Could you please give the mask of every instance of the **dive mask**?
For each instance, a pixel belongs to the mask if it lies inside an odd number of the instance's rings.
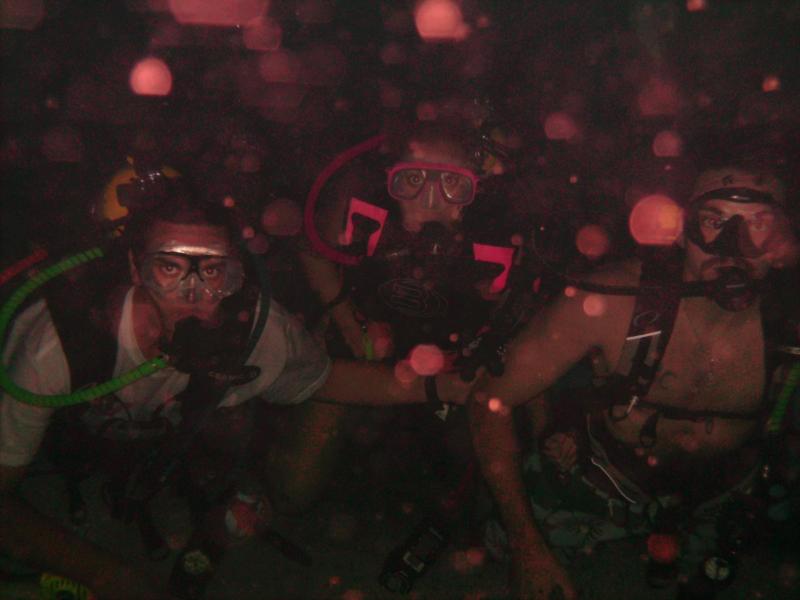
[[[389,195],[394,199],[404,201],[411,200],[419,197],[425,208],[434,208],[436,204],[436,192],[446,203],[465,206],[469,204],[474,200],[478,180],[476,175],[467,169],[451,165],[420,162],[404,162],[397,164],[389,170],[387,184]]]
[[[211,300],[221,300],[236,293],[241,289],[244,281],[244,273],[241,261],[237,258],[229,256],[216,249],[209,248],[172,245],[146,255],[141,263],[141,274],[144,285],[157,294],[164,295],[175,293],[188,302],[197,302],[202,299]]]
[[[687,216],[686,233],[689,239],[706,253],[714,256],[736,258],[758,258],[765,253],[774,236],[782,230],[781,222],[786,218],[770,193],[745,188],[725,188],[709,191],[695,199]],[[705,206],[708,200],[721,200],[740,203],[757,203],[767,205],[772,208],[747,218],[739,214],[727,218],[712,206]],[[708,241],[702,230],[716,232]]]

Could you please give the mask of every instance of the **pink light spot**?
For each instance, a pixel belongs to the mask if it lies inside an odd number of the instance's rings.
[[[411,351],[409,360],[412,368],[419,376],[427,376],[434,375],[442,370],[444,363],[444,356],[441,350],[437,346],[429,344],[420,344]]]
[[[637,99],[637,103],[640,114],[645,117],[656,116],[668,116],[677,114],[680,104],[680,96],[677,86],[672,82],[656,77],[654,77],[646,84],[639,94]]]
[[[489,399],[488,403],[488,407],[491,412],[498,413],[502,411],[503,407],[503,402],[498,398],[494,397]]]
[[[418,4],[414,14],[416,28],[421,38],[427,42],[457,41],[465,39],[469,33],[469,27],[464,23],[462,13],[458,4],[452,0],[424,0]]]
[[[696,12],[703,11],[707,9],[707,0],[687,0],[686,7],[689,12]]]
[[[510,243],[514,246],[519,247],[523,245],[524,243],[524,238],[522,234],[516,233],[512,235],[510,239]]]
[[[779,91],[781,88],[781,82],[780,78],[775,75],[767,75],[764,79],[762,83],[762,90],[765,92],[770,92]]]
[[[45,16],[45,8],[43,0],[4,0],[0,12],[0,27],[4,29],[12,29],[33,30],[37,28]]]
[[[606,310],[606,301],[603,296],[596,294],[590,294],[584,299],[583,306],[583,310],[586,315],[590,317],[595,317],[602,316]]]
[[[653,154],[658,157],[677,157],[681,155],[683,147],[683,141],[680,135],[671,130],[665,130],[658,133],[653,140],[652,147]]]
[[[332,0],[301,0],[296,3],[295,16],[299,22],[308,25],[329,23],[333,17],[334,8]]]
[[[232,208],[234,207],[236,203],[233,197],[229,196],[226,196],[223,201],[223,206],[227,208]]]
[[[649,455],[647,458],[647,462],[648,466],[652,467],[656,467],[658,465],[659,461],[657,457],[653,455]]]
[[[404,97],[404,91],[395,85],[385,81],[379,83],[379,90],[381,105],[385,108],[398,108],[402,106]]]
[[[347,68],[347,59],[338,47],[332,44],[316,44],[301,54],[303,66],[302,73],[303,77],[302,82],[313,86],[335,86],[344,78]]]
[[[579,178],[578,177],[577,175],[571,175],[569,178],[569,183],[574,185],[575,184],[577,183]]]
[[[303,218],[301,209],[298,205],[289,199],[285,198],[279,198],[267,205],[264,209],[261,216],[261,225],[264,231],[270,235],[277,236],[293,236],[301,232]]]
[[[456,551],[452,553],[450,558],[451,566],[456,572],[463,574],[470,570],[470,565],[467,559],[466,552],[460,551]]]
[[[564,294],[565,296],[570,298],[575,297],[575,296],[577,292],[576,288],[573,286],[566,286],[564,290]]]
[[[177,22],[182,24],[230,27],[241,25],[254,19],[265,13],[269,3],[268,0],[169,0],[169,8]]]
[[[381,49],[380,56],[382,62],[386,65],[399,65],[405,63],[407,59],[407,53],[405,47],[396,42],[390,42]]]
[[[259,233],[254,235],[252,239],[248,240],[247,247],[249,251],[253,254],[259,255],[264,254],[269,250],[270,245],[268,239],[264,235]]]
[[[485,561],[486,555],[486,551],[484,548],[476,547],[467,549],[466,554],[467,562],[473,567],[478,567],[482,565]]]
[[[330,587],[334,587],[340,585],[342,581],[341,577],[337,575],[336,575],[329,577],[328,583]]]
[[[436,105],[432,102],[420,102],[417,107],[417,118],[421,121],[435,121],[438,117],[438,110]]]
[[[669,197],[659,194],[653,194],[642,198],[636,204],[631,212],[629,219],[629,229],[636,242],[642,245],[672,245],[682,233],[683,227],[683,212],[679,205]]]
[[[261,16],[248,23],[244,28],[242,34],[243,43],[248,49],[256,51],[276,51],[281,47],[283,30],[279,23],[272,19],[266,16]]]
[[[301,75],[302,65],[300,61],[293,53],[282,49],[266,53],[261,58],[259,62],[259,72],[264,81],[272,83],[295,83],[299,81]]]
[[[548,139],[553,140],[569,140],[575,137],[578,132],[578,128],[572,117],[566,113],[562,112],[555,112],[548,115],[544,123],[544,131]]]
[[[243,239],[247,240],[251,239],[255,236],[255,232],[254,228],[250,226],[245,226],[242,230],[241,234]]]
[[[407,359],[399,362],[395,365],[394,372],[394,377],[402,384],[407,385],[412,383],[417,378],[417,374]]]
[[[76,163],[81,161],[83,157],[84,147],[79,132],[75,129],[67,125],[54,128],[44,134],[42,142],[42,152],[46,159],[53,162],[70,163]]]
[[[172,86],[172,76],[168,66],[161,60],[157,58],[151,57],[142,60],[137,63],[132,70],[129,79],[129,83],[133,92],[138,95],[161,96],[165,96],[170,93]]]
[[[453,343],[455,343],[459,340],[459,336],[460,337],[458,333],[451,333],[448,337],[449,341]]]
[[[595,224],[590,224],[581,227],[576,236],[576,246],[579,251],[588,258],[594,260],[599,258],[606,254],[610,247],[610,243],[609,238],[604,228]]]

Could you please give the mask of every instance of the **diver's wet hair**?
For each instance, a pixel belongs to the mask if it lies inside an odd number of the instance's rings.
[[[474,127],[469,122],[452,119],[438,119],[434,121],[407,121],[388,123],[384,130],[387,140],[386,145],[393,160],[403,159],[408,153],[411,142],[418,142],[433,145],[445,145],[454,149],[456,158],[462,161],[475,171],[480,165],[480,156],[481,148],[478,135]]]
[[[207,201],[195,190],[186,178],[167,179],[157,198],[143,199],[138,208],[132,210],[124,231],[124,245],[136,255],[143,251],[148,234],[155,223],[159,221],[184,225],[207,225],[225,228],[233,241],[238,230],[234,216],[231,210],[219,204]]]

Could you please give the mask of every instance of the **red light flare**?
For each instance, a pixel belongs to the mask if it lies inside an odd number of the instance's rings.
[[[168,66],[160,59],[153,57],[149,57],[138,62],[132,69],[129,79],[129,83],[132,90],[136,95],[159,96],[165,96],[170,93],[172,86],[172,76]]]
[[[381,81],[379,84],[379,89],[381,104],[383,108],[394,109],[399,108],[403,105],[404,97],[404,91],[394,84],[386,81]]]
[[[169,0],[169,9],[172,13],[176,21],[183,24],[228,27],[232,27],[244,24],[266,13],[269,6],[269,0]]]
[[[553,140],[570,140],[576,137],[578,133],[578,127],[573,118],[568,114],[564,112],[554,112],[547,116],[544,123],[544,131],[548,139]]]
[[[299,22],[306,25],[313,24],[320,24],[329,23],[333,19],[334,9],[332,0],[298,0],[295,5],[295,16]]]
[[[576,247],[583,255],[590,259],[595,260],[606,254],[610,248],[610,240],[604,228],[595,224],[590,224],[582,227],[578,232],[576,236]]]
[[[687,11],[692,12],[698,12],[706,10],[708,7],[706,0],[686,0],[686,7]]]
[[[394,372],[394,377],[403,385],[409,385],[417,378],[417,374],[408,360],[402,360],[395,365]]]
[[[629,229],[636,242],[642,245],[670,245],[676,241],[683,231],[683,212],[679,205],[669,197],[659,194],[655,194],[644,197],[636,203],[631,212],[629,219]]]
[[[656,116],[668,116],[675,115],[678,111],[681,101],[679,91],[675,83],[658,77],[652,77],[640,92],[637,98],[637,104],[640,114],[645,117]]]
[[[302,82],[311,85],[335,86],[345,77],[347,68],[347,59],[340,49],[335,44],[324,44],[320,43],[303,52],[300,58],[303,66],[300,73],[303,77]]]
[[[302,230],[303,216],[300,207],[292,201],[286,198],[280,198],[266,205],[261,216],[261,225],[263,229],[267,234],[275,236],[292,236],[298,234]]]
[[[248,49],[256,51],[276,51],[281,47],[283,31],[279,23],[267,16],[261,16],[251,21],[243,28],[242,35],[242,39],[244,44]]]
[[[664,564],[670,564],[676,560],[680,550],[677,536],[672,534],[656,533],[651,533],[647,540],[647,548],[649,556],[657,563]]]
[[[258,255],[265,254],[269,249],[270,245],[268,239],[264,235],[259,233],[255,235],[252,239],[248,240],[247,245],[248,251],[252,254]]]
[[[762,90],[765,92],[769,92],[780,91],[781,87],[781,81],[779,77],[775,75],[766,75],[762,83]]]
[[[432,102],[420,102],[417,106],[416,112],[418,120],[423,121],[435,121],[438,117],[438,110],[436,104]]]
[[[38,27],[45,16],[45,6],[43,0],[3,0],[0,10],[0,28],[7,29],[12,29],[33,30]]]
[[[397,65],[404,64],[407,60],[407,51],[404,46],[396,42],[390,42],[383,46],[380,52],[381,61],[386,65]]]
[[[442,352],[437,346],[429,344],[420,344],[411,351],[409,358],[410,365],[414,372],[421,376],[431,376],[441,371],[444,366],[444,356]]]
[[[79,163],[83,158],[84,148],[80,134],[77,130],[69,126],[64,125],[53,128],[45,133],[42,140],[42,153],[48,161],[64,163]]]
[[[683,147],[683,141],[681,136],[672,130],[665,130],[658,133],[653,140],[652,147],[653,154],[658,157],[677,157],[681,155]]]
[[[427,42],[435,42],[458,41],[464,40],[470,33],[470,28],[463,20],[463,15],[459,3],[452,0],[423,0],[418,3],[414,13],[414,18],[417,31],[421,38]]]
[[[603,315],[606,310],[606,300],[603,296],[596,294],[589,294],[584,300],[582,308],[585,314],[590,317],[598,317]]]
[[[275,51],[266,53],[259,59],[259,72],[264,81],[271,83],[296,83],[302,79],[303,64],[295,54],[286,50],[277,50]]]

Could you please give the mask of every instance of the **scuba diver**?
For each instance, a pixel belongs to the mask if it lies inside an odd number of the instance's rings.
[[[509,168],[508,155],[498,157],[497,145],[470,124],[442,119],[400,127],[361,145],[365,150],[383,150],[358,161],[351,160],[305,223],[312,244],[300,254],[311,287],[317,294],[328,322],[321,321],[332,355],[362,357],[395,365],[400,377],[414,378],[432,372],[458,369],[467,380],[483,368],[494,368],[499,360],[496,351],[479,356],[474,347],[490,320],[492,312],[509,290],[509,279],[520,249],[512,243],[512,225],[506,218],[508,203],[500,188],[491,185],[484,165],[492,165],[497,173],[500,160]],[[435,512],[466,515],[465,504],[474,498],[474,467],[464,413],[425,407],[415,411],[393,410],[392,421],[366,423],[359,430],[409,432],[413,447],[401,452],[387,451],[387,461],[398,464],[385,470],[392,477],[421,465],[435,473],[435,483],[420,489],[416,501]],[[329,406],[331,429],[351,428],[354,418],[377,421],[386,415],[355,414],[342,406]],[[373,434],[391,449],[393,435]],[[381,393],[364,385],[365,394]],[[455,490],[460,499],[452,502]],[[446,519],[440,513],[433,520]]]
[[[93,250],[62,264],[78,268],[51,282],[56,286],[24,309],[14,321],[4,349],[0,381],[4,389],[0,403],[0,553],[61,575],[89,588],[98,599],[201,597],[205,583],[174,576],[169,586],[109,550],[101,540],[89,541],[36,511],[17,491],[37,452],[56,434],[56,457],[68,462],[88,453],[98,467],[107,467],[105,498],[111,509],[133,514],[145,538],[154,534],[147,501],[169,486],[190,485],[189,503],[201,497],[198,524],[218,515],[216,523],[234,539],[256,534],[256,524],[268,525],[271,513],[306,507],[320,487],[310,480],[325,452],[310,408],[302,414],[307,419],[297,431],[264,432],[257,417],[262,406],[310,405],[310,397],[328,402],[379,404],[426,402],[432,388],[443,401],[464,402],[469,385],[453,374],[402,384],[385,365],[331,359],[287,311],[271,299],[258,256],[248,256],[241,239],[243,225],[230,207],[200,200],[182,177],[166,177],[159,169],[145,169],[120,189],[120,199],[129,211],[122,235],[113,239],[107,262],[81,264],[81,260],[101,255]],[[221,549],[204,546],[180,556],[181,566],[195,575],[221,554]],[[230,459],[215,478],[202,464],[216,448]],[[80,425],[82,444],[62,434],[76,430],[61,425]],[[253,518],[239,519],[248,505]],[[4,306],[2,331],[8,324],[8,312]],[[44,281],[42,273],[32,278],[31,285]]]
[[[790,360],[798,345],[796,323],[778,354],[767,324],[791,305],[776,308],[767,291],[768,273],[797,263],[798,243],[788,218],[785,188],[769,169],[742,161],[707,169],[698,178],[682,213],[676,204],[664,212],[651,213],[646,224],[671,229],[676,245],[654,249],[650,260],[631,259],[596,271],[582,281],[566,278],[567,290],[532,318],[508,348],[504,376],[484,379],[467,405],[475,449],[502,523],[490,521],[485,533],[489,551],[510,558],[511,596],[522,598],[577,598],[577,590],[560,560],[591,549],[600,541],[647,533],[651,585],[670,585],[663,568],[682,552],[681,563],[704,556],[718,560],[719,546],[735,546],[743,536],[730,531],[748,529],[744,511],[724,523],[716,517],[734,500],[752,493],[772,456],[764,450],[765,423],[772,409],[775,357]],[[553,407],[553,424],[530,455],[522,456],[511,409],[546,391],[573,366],[589,357],[598,387],[584,399],[562,397]]]

